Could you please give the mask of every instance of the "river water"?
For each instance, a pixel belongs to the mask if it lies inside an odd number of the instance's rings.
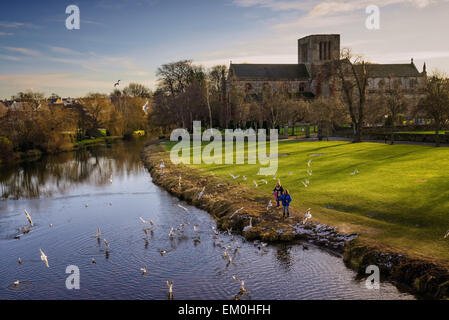
[[[368,290],[363,279],[357,279],[355,273],[344,266],[341,256],[309,245],[306,251],[302,245],[274,245],[261,249],[239,237],[221,233],[217,238],[212,231],[215,223],[208,213],[181,202],[153,184],[150,176],[140,160],[141,143],[128,142],[95,147],[47,157],[41,160],[0,168],[0,299],[168,299],[167,279],[173,282],[174,299],[233,299],[236,295],[241,299],[415,299],[410,294],[400,292],[391,284],[382,282],[379,290]],[[80,278],[80,290],[66,288],[66,268],[70,265],[78,267]],[[24,212],[25,208],[29,212],[35,225],[24,235],[19,229],[28,225]],[[138,217],[153,221],[154,225],[147,237],[143,231],[144,225]],[[171,239],[168,234],[172,228],[189,222],[182,232]],[[222,256],[226,245],[231,245],[232,264]],[[246,294],[239,294],[240,284],[233,276],[245,281]],[[48,256],[49,268],[40,260],[40,248]],[[101,242],[95,238],[97,228],[101,228]],[[107,239],[110,248],[105,247],[103,238]],[[141,268],[147,268],[147,273],[143,276]],[[201,242],[193,242],[199,236]],[[192,227],[197,224],[197,233]],[[161,255],[162,249],[168,253]]]

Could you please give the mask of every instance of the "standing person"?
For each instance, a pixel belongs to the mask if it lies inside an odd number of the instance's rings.
[[[291,196],[290,195],[288,190],[286,188],[285,191],[281,198],[283,207],[283,218],[285,218],[285,215],[287,211],[287,218],[290,216],[289,207],[292,200]]]
[[[274,196],[277,203],[277,209],[281,208],[280,207],[281,197],[283,194],[284,190],[280,183],[278,182],[275,187],[273,191]]]

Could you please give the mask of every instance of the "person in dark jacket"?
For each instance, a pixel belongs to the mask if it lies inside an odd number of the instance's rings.
[[[283,217],[284,219],[287,211],[287,217],[289,217],[290,216],[289,207],[292,200],[292,199],[290,195],[288,190],[286,188],[284,192],[284,193],[281,197],[281,199],[283,207]]]
[[[275,196],[275,199],[277,203],[277,207],[279,210],[280,206],[281,198],[284,192],[284,190],[280,183],[278,182],[275,187],[273,191],[273,195]]]

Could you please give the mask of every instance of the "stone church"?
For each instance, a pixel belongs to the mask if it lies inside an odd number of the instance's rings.
[[[310,99],[321,96],[328,97],[334,95],[337,79],[328,71],[332,61],[340,61],[340,34],[322,34],[307,36],[298,40],[298,64],[234,64],[230,64],[229,74],[227,82],[227,91],[229,99],[232,90],[236,90],[257,96],[265,89],[278,90],[284,90],[300,99]],[[378,64],[372,63],[367,65],[368,85],[368,93],[374,93],[385,86],[392,85],[399,86],[405,90],[405,95],[411,97],[420,96],[426,80],[426,65],[423,66],[423,71],[419,72],[414,63],[412,58],[410,63],[402,64]]]

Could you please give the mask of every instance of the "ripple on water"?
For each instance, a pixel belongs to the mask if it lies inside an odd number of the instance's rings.
[[[232,279],[233,274],[244,281],[249,295],[241,298],[262,299],[409,299],[413,296],[399,293],[395,287],[387,283],[381,283],[381,290],[377,292],[365,289],[362,280],[356,280],[356,274],[345,267],[341,257],[308,245],[310,250],[303,250],[302,245],[269,245],[266,253],[238,236],[234,236],[241,246],[234,255],[235,243],[227,233],[219,235],[225,245],[232,245],[233,263],[228,265],[227,259],[223,258],[224,249],[213,245],[212,226],[216,227],[216,223],[209,214],[181,202],[188,212],[178,207],[178,201],[152,183],[139,162],[124,174],[117,169],[127,160],[111,158],[113,170],[114,184],[99,185],[93,182],[67,191],[65,195],[46,199],[33,200],[33,216],[37,227],[20,240],[3,239],[3,234],[13,234],[17,225],[23,224],[23,216],[14,214],[0,215],[0,223],[3,229],[0,250],[3,254],[0,266],[0,282],[6,290],[0,290],[0,298],[57,299],[167,299],[168,289],[165,281],[174,281],[174,299],[231,299],[240,291],[240,283]],[[81,274],[81,290],[74,292],[64,289],[67,275],[63,272],[69,263],[79,266]],[[145,244],[143,225],[139,220],[139,215],[147,220],[151,219],[156,223]],[[168,236],[171,227],[175,228],[184,222],[190,222],[182,235],[170,240]],[[43,248],[50,260],[50,269],[45,268],[39,258],[39,247]],[[100,243],[93,237],[98,226],[102,233]],[[105,251],[104,237],[110,244],[108,258]],[[27,279],[16,287],[11,283],[20,278]],[[202,241],[195,246],[193,239],[199,235]],[[199,224],[198,233],[193,232],[193,224]],[[140,270],[143,266],[149,271],[144,276]],[[19,255],[24,263],[18,267],[17,261]],[[167,254],[161,255],[159,250],[168,250]],[[53,224],[54,228],[48,228],[49,221]],[[96,264],[92,263],[91,258],[96,258]],[[91,181],[100,181],[93,176]]]

